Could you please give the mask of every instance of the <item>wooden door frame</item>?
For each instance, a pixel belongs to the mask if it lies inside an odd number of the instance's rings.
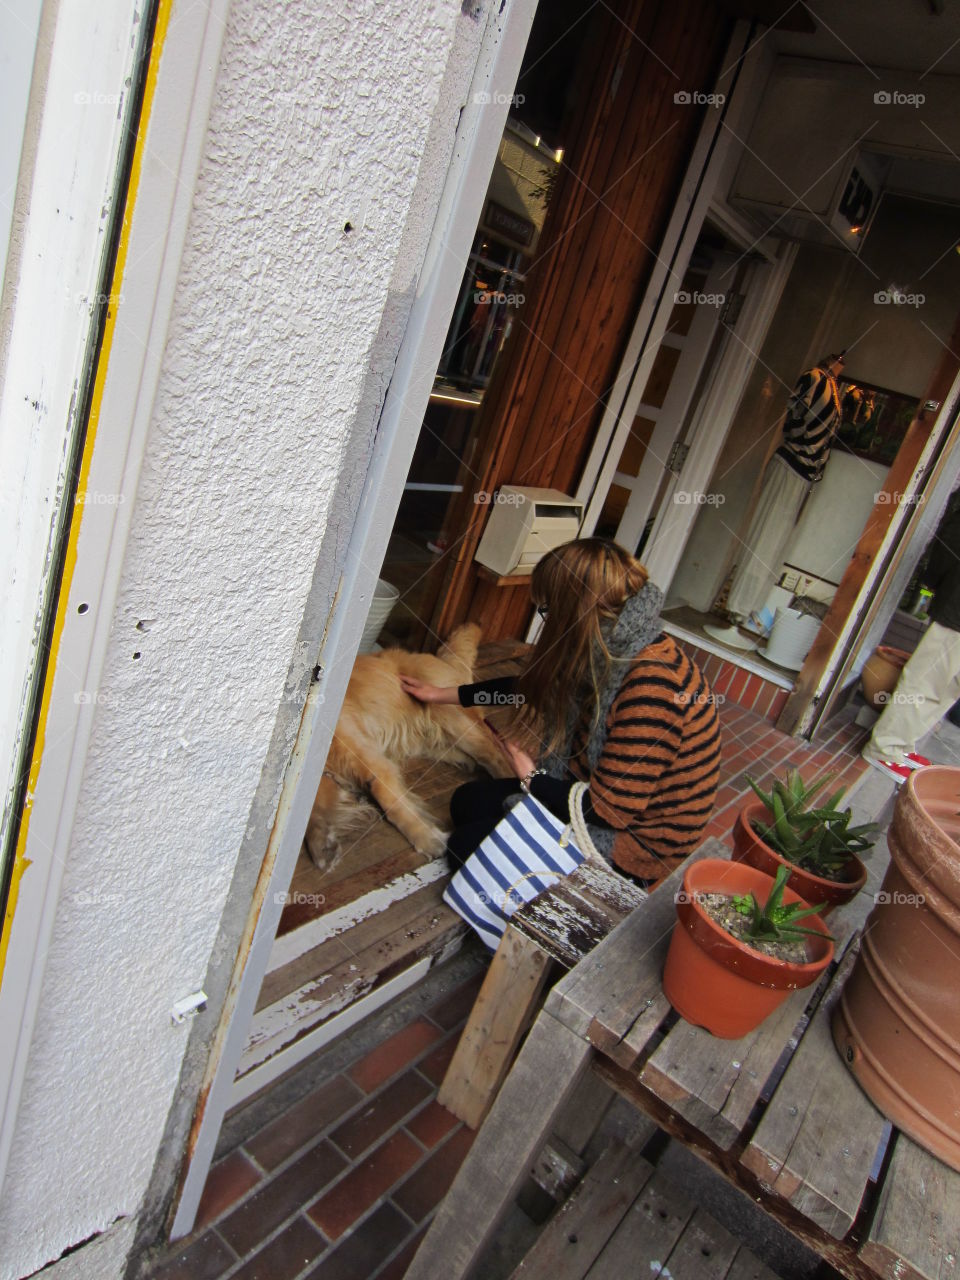
[[[673,309],[673,295],[680,287],[707,217],[723,205],[716,194],[729,154],[744,126],[744,118],[759,100],[766,68],[763,45],[749,43],[751,29],[742,21],[734,29],[724,60],[725,70],[718,79],[717,92],[729,91],[722,110],[715,117],[706,116],[696,141],[674,209],[658,251],[655,266],[640,306],[575,496],[586,505],[582,531],[585,536],[594,530]],[[744,229],[746,245],[772,257],[762,238]]]
[[[845,675],[859,656],[857,642],[866,636],[886,601],[890,617],[896,605],[889,588],[897,569],[919,531],[925,530],[950,491],[946,486],[957,466],[950,457],[960,441],[960,314],[949,344],[944,350],[916,416],[907,431],[825,617],[776,726],[783,732],[810,737],[833,705]],[[926,520],[916,519],[928,492],[933,500]]]
[[[648,354],[651,320],[660,313],[662,299],[680,287],[683,274],[677,275],[677,257],[684,267],[698,235],[735,134],[721,126],[736,106],[738,121],[743,112],[740,85],[751,82],[753,98],[759,93],[759,69],[763,61],[762,47],[750,49],[751,26],[745,21],[735,23],[724,47],[719,73],[710,86],[727,97],[722,107],[708,109],[685,152],[678,192],[664,218],[665,230],[658,235],[643,289],[644,303],[631,324],[630,336],[601,397],[604,406],[590,445],[583,444],[586,460],[573,480],[564,481],[564,487],[580,496],[592,492],[596,470],[606,457],[626,394],[638,380],[641,391],[655,351]],[[488,513],[462,502],[450,514],[456,524],[446,529],[451,550],[439,594],[440,602],[429,624],[439,636],[468,616],[477,581],[473,558]],[[478,489],[492,491],[502,478],[506,458],[517,439],[518,423],[513,413],[491,415],[491,430],[476,468]],[[557,296],[548,276],[538,301],[541,311],[552,306],[567,308],[567,298]],[[574,227],[587,215],[579,208],[590,196],[580,183],[576,189],[569,214]],[[520,399],[532,396],[529,368],[523,367],[517,375],[516,392]],[[594,117],[607,108],[606,95],[597,95],[593,103]],[[611,473],[620,454],[608,460]],[[664,315],[660,338],[668,320]]]

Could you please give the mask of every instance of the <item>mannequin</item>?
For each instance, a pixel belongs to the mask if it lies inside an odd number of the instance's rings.
[[[822,479],[834,436],[842,418],[837,378],[844,367],[845,353],[826,355],[818,364],[801,375],[793,389],[781,427],[782,441],[765,469],[759,498],[747,532],[741,544],[727,602],[728,613],[736,620],[751,619],[761,633],[767,630],[758,616],[777,580],[784,553],[810,490]],[[703,629],[713,637],[740,648],[753,647],[754,641],[743,641],[736,624],[725,627],[707,626]]]

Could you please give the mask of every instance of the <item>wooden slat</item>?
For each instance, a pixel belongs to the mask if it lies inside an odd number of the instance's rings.
[[[588,1043],[543,1011],[535,1022],[519,1056],[407,1272],[405,1280],[460,1280],[470,1274],[490,1240],[558,1114],[586,1068],[591,1051]]]
[[[438,1094],[438,1102],[475,1130],[482,1121],[511,1065],[518,1043],[530,1020],[550,968],[550,958],[539,946],[512,927],[508,927],[495,954]]]
[[[662,969],[675,918],[675,895],[683,883],[680,868],[672,874],[592,952],[589,958],[564,978],[551,990],[546,1007],[576,1032],[587,1035],[592,1043],[622,1065],[631,1066],[670,1008],[662,989]],[[688,862],[710,856],[727,856],[727,849],[719,840],[707,840]]]
[[[778,1280],[774,1272],[769,1268],[745,1247],[741,1247],[736,1256],[725,1280]]]
[[[412,933],[425,913],[435,912],[452,921],[456,917],[442,901],[443,883],[436,880],[404,898],[397,899],[385,910],[358,923],[346,933],[324,942],[283,966],[266,974],[258,996],[255,1013],[295,992],[302,992],[305,1000],[314,985],[326,995],[331,988],[329,976],[333,968],[342,964],[344,956],[356,959],[358,974],[366,958],[371,956],[402,931]]]
[[[897,1137],[869,1233],[860,1250],[860,1256],[884,1280],[944,1280],[960,1274],[960,1174],[949,1168],[901,1132]]]
[[[664,1263],[663,1269],[659,1273],[653,1268],[656,1260],[652,1260],[650,1274],[674,1280],[724,1280],[740,1248],[740,1242],[702,1208],[698,1208],[680,1239]]]
[[[796,992],[753,1032],[737,1041],[722,1041],[681,1020],[668,1034],[645,1065],[640,1080],[682,1116],[694,1124],[722,1149],[730,1149],[738,1140],[768,1078],[789,1043],[805,1007],[816,994],[810,989]],[[882,840],[868,864],[868,883],[853,902],[833,912],[828,919],[839,960],[862,927],[873,905],[873,894],[880,883],[890,856]]]
[[[515,916],[516,926],[568,969],[572,968],[618,925],[628,913],[645,900],[644,892],[620,875],[594,866],[584,866],[519,910]]]
[[[857,1216],[884,1127],[884,1119],[854,1081],[835,1049],[830,1030],[830,1016],[856,956],[850,951],[839,968],[741,1160],[761,1180],[836,1239],[843,1238]]]
[[[551,1221],[513,1275],[513,1280],[582,1280],[645,1184],[653,1174],[653,1167],[639,1155],[634,1146],[614,1141],[590,1169],[578,1188]]]
[[[661,1174],[657,1172],[646,1184],[588,1274],[588,1280],[621,1280],[625,1277],[641,1274],[655,1277],[663,1272],[653,1264],[665,1264],[696,1210],[695,1202]]]
[[[661,1099],[705,1134],[722,1149],[728,1150],[737,1143],[767,1080],[788,1044],[811,994],[809,990],[796,992],[755,1031],[737,1041],[720,1041],[703,1029],[679,1020],[645,1065],[639,1079]]]

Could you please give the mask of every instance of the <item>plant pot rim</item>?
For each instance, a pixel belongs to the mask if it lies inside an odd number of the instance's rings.
[[[750,833],[772,856],[790,869],[792,874],[808,878],[818,886],[828,889],[844,889],[856,884],[865,882],[867,871],[865,864],[856,854],[851,852],[845,869],[856,873],[841,880],[832,879],[818,874],[794,862],[777,850],[762,837],[754,825],[755,815],[759,812],[772,816],[767,806],[762,801],[756,800],[744,806],[740,811],[737,819],[747,827]]]
[[[833,958],[833,942],[826,925],[819,915],[804,917],[803,924],[821,935],[826,951],[823,956],[802,964],[767,955],[736,938],[711,918],[695,898],[698,893],[730,893],[735,891],[722,882],[722,875],[730,876],[730,867],[745,872],[748,879],[758,875],[771,888],[775,880],[763,871],[724,859],[705,858],[688,868],[683,878],[684,894],[677,902],[678,923],[702,943],[711,934],[719,950],[747,962],[747,968],[766,970],[767,976],[776,980],[759,985],[808,986]],[[782,901],[807,903],[804,898],[786,886]],[[715,888],[690,882],[710,875],[721,881]],[[782,979],[792,976],[807,978],[807,982],[782,983]]]

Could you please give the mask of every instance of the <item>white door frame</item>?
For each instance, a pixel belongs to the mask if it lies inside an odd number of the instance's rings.
[[[721,307],[715,304],[691,302],[694,311],[686,334],[665,333],[657,350],[674,349],[680,353],[661,406],[657,408],[642,400],[637,405],[637,412],[655,424],[635,478],[616,470],[610,482],[630,490],[630,496],[616,532],[616,540],[631,551],[636,549],[652,509],[659,498],[662,506],[672,497],[673,484],[660,496],[671,448],[678,442],[720,323]],[[718,255],[707,271],[702,288],[703,297],[723,295],[722,278],[735,261],[732,255],[725,252]],[[668,472],[676,481],[680,472]]]
[[[412,452],[424,414],[496,156],[536,8],[536,0],[489,3],[476,68],[460,118],[455,145],[418,289],[382,412],[374,450],[346,556],[346,565],[320,658],[320,678],[307,701],[296,744],[284,779],[277,816],[217,1032],[211,1047],[178,1191],[171,1240],[191,1231],[223,1119],[232,1098],[234,1082],[282,910],[324,764],[335,717],[358,644],[366,609],[384,556]]]
[[[161,119],[151,119],[152,88],[148,78],[111,293],[78,483],[94,500],[73,506],[63,579],[50,579],[42,589],[59,594],[58,614],[47,660],[39,722],[30,758],[29,792],[19,830],[13,885],[7,911],[0,1003],[0,1024],[10,1031],[0,1039],[0,1182],[6,1171],[94,715],[159,368],[229,1],[186,7],[169,27],[173,0],[158,0],[152,66],[166,50],[176,82]],[[76,390],[93,347],[89,303],[104,259],[103,211],[116,200],[120,142],[118,113],[138,56],[143,6],[122,0],[100,6],[95,23],[77,6],[53,5],[44,13],[35,73],[16,208],[26,210],[13,231],[22,248],[8,259],[8,284],[16,270],[16,300],[11,316],[3,389],[14,405],[5,425],[13,426],[24,388],[44,386],[50,434],[65,452],[77,409]],[[20,476],[24,503],[45,502],[51,478],[34,468]],[[125,256],[133,237],[142,237],[150,252]],[[55,484],[56,505],[69,501],[65,477]],[[153,166],[140,167],[148,132]],[[80,131],[85,166],[75,165]],[[22,704],[20,733],[30,732]]]
[[[693,503],[680,505],[670,502],[670,496],[679,488],[691,494],[705,494],[756,361],[759,351],[777,309],[798,250],[798,245],[784,243],[776,263],[753,262],[744,288],[745,302],[736,322],[708,374],[708,381],[699,399],[689,431],[690,451],[662,500],[642,558],[652,577],[667,593],[691,533],[698,509]]]
[[[738,21],[724,57],[724,66],[716,85],[716,93],[725,95],[722,107],[707,109],[681,188],[604,411],[598,431],[575,495],[586,507],[580,535],[589,535],[595,528],[651,370],[696,243],[732,153],[744,131],[747,113],[755,108],[765,70],[764,51],[758,43],[749,44],[750,24]],[[759,252],[767,251],[759,242],[752,246]]]

